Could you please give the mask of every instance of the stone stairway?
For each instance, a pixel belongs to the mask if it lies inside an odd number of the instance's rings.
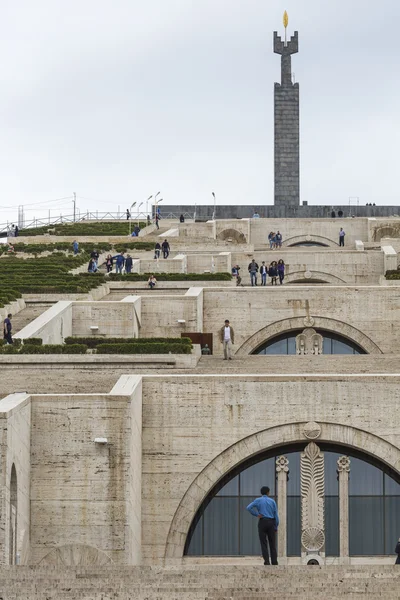
[[[13,330],[14,335],[20,331],[27,325],[51,307],[55,302],[37,301],[30,301],[26,300],[26,308],[14,315],[12,320]]]
[[[220,565],[188,565],[181,567],[133,567],[117,566],[59,569],[48,567],[17,567],[3,568],[0,572],[0,599],[5,600],[210,600],[288,600],[292,599],[301,600],[315,599],[338,600],[342,598],[369,600],[380,598],[386,600],[398,600],[400,596],[400,569],[396,566],[383,566],[279,567]]]

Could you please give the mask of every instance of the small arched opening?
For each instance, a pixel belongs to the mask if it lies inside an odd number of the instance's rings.
[[[217,240],[226,241],[232,241],[236,243],[243,244],[245,244],[247,240],[246,241],[246,236],[241,232],[235,229],[231,228],[220,231],[216,236]]]
[[[9,565],[16,565],[17,547],[17,530],[18,524],[17,520],[18,510],[18,496],[17,475],[15,465],[14,463],[11,470],[10,485],[10,510],[9,539]]]

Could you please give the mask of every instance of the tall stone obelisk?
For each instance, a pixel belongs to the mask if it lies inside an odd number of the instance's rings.
[[[285,41],[274,31],[274,53],[281,54],[281,83],[275,83],[274,96],[274,127],[275,149],[275,179],[274,202],[275,206],[298,207],[300,202],[299,133],[299,85],[292,82],[291,61],[291,55],[298,52],[298,33],[297,30],[288,42],[286,38],[286,31],[288,23],[288,16],[285,10],[284,18],[285,34]]]

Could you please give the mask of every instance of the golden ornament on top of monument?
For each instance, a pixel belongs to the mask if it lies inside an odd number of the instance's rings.
[[[285,29],[287,28],[289,20],[288,14],[286,10],[285,11],[283,17],[283,22]]]

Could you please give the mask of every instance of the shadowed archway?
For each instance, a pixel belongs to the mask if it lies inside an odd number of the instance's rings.
[[[302,271],[298,271],[292,272],[285,274],[285,283],[289,284],[293,284],[295,283],[307,285],[315,283],[319,283],[339,286],[348,285],[346,281],[334,275],[328,273],[317,271],[313,271],[304,270]]]
[[[327,237],[309,234],[294,236],[283,241],[282,246],[285,247],[289,247],[298,246],[302,244],[307,245],[311,245],[332,248],[339,247],[339,244],[333,240]]]

